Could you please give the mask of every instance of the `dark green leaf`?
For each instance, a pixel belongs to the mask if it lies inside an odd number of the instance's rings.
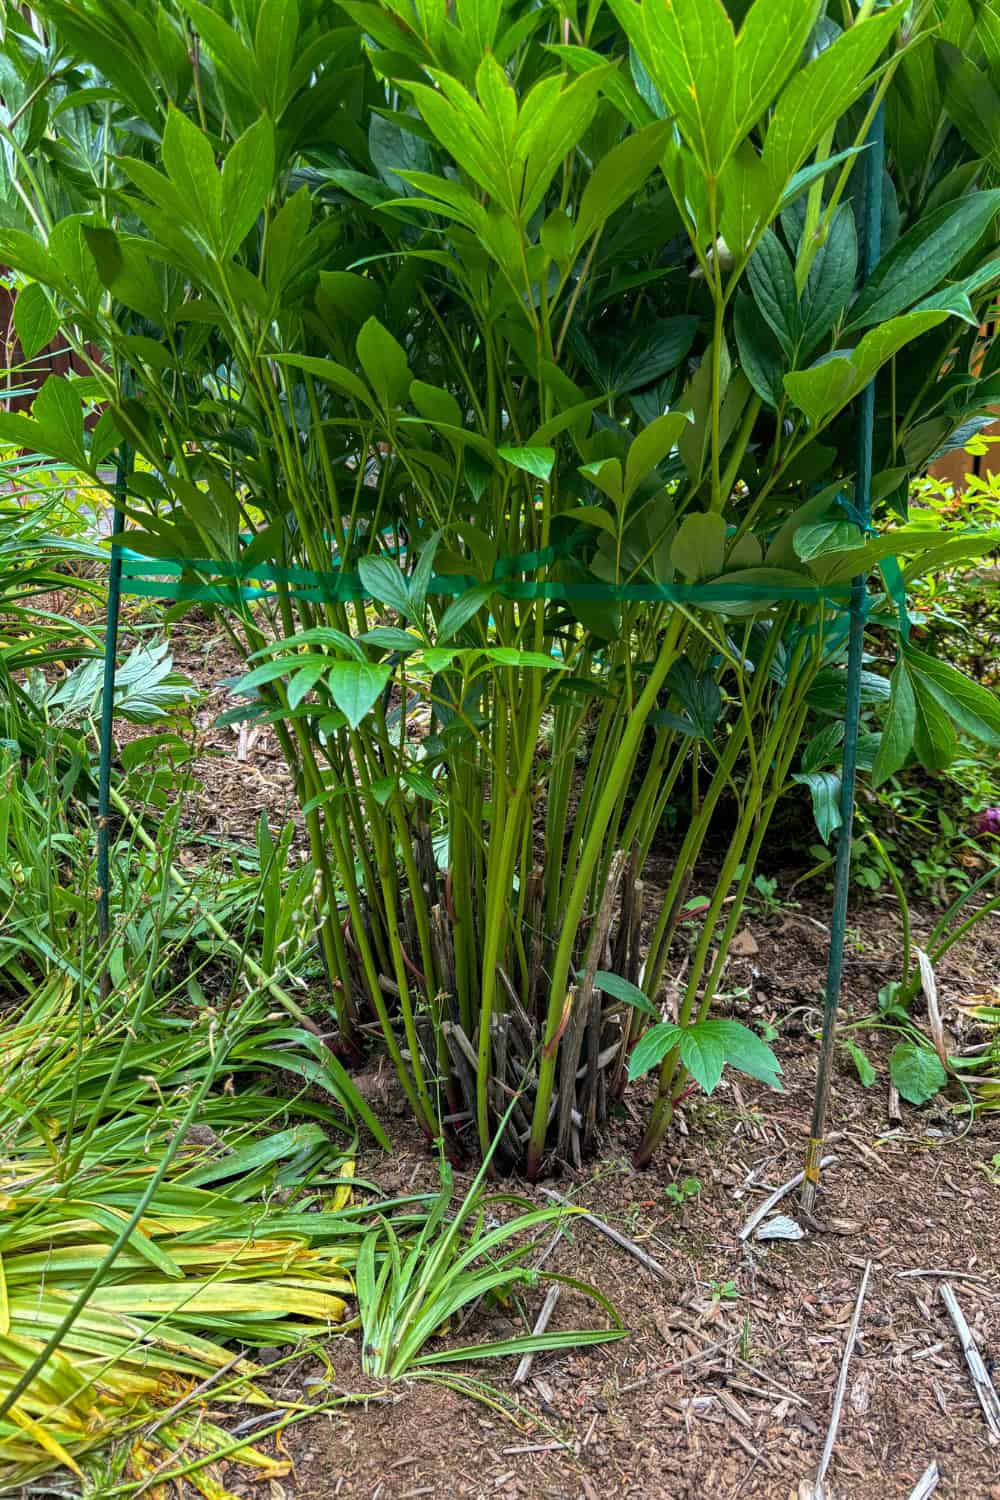
[[[853,1041],[845,1038],[843,1044],[853,1061],[860,1081],[863,1087],[868,1088],[875,1083],[877,1074],[874,1067],[862,1049]]]
[[[918,691],[925,690],[940,706],[961,731],[990,746],[1000,746],[1000,698],[989,689],[972,680],[950,665],[908,646],[903,646],[904,657],[908,671],[918,684]]]
[[[917,712],[916,698],[908,673],[905,661],[901,656],[892,674],[892,688],[887,711],[883,724],[880,747],[876,757],[872,775],[872,786],[878,787],[904,765],[913,747]]]
[[[453,600],[446,609],[438,626],[437,641],[442,644],[453,638],[469,620],[473,618],[495,593],[495,585],[490,583],[475,586]]]
[[[777,338],[782,349],[790,359],[793,355],[801,332],[797,296],[793,269],[787,253],[773,230],[766,229],[748,264],[747,273],[756,306]]]
[[[385,664],[357,663],[359,662],[332,662],[327,677],[328,685],[335,704],[344,715],[352,728],[356,728],[371,709],[392,676],[392,668]]]
[[[667,1054],[677,1046],[681,1035],[681,1028],[671,1022],[661,1022],[651,1028],[641,1037],[631,1053],[628,1066],[628,1078],[633,1080],[641,1076],[660,1063]]]
[[[409,618],[414,612],[406,579],[398,565],[387,558],[379,557],[366,557],[359,561],[358,572],[365,590],[378,602],[386,605]]]
[[[684,518],[672,543],[670,553],[672,563],[689,581],[694,582],[717,575],[723,568],[725,556],[726,524],[722,515],[710,512],[695,512]]]
[[[497,450],[500,457],[515,467],[543,481],[549,480],[555,460],[555,451],[549,447],[502,447]]]
[[[826,240],[816,253],[801,298],[802,346],[804,352],[808,354],[841,317],[853,292],[857,271],[858,247],[853,211],[849,202],[840,206],[832,221]]]
[[[14,324],[25,359],[30,360],[55,337],[59,327],[59,316],[50,297],[40,283],[30,283],[17,293],[13,313]]]
[[[740,363],[755,392],[772,408],[778,408],[784,400],[783,378],[787,365],[777,340],[752,298],[744,292],[738,292],[735,304],[734,327]]]
[[[644,993],[635,985],[618,975],[607,971],[599,970],[595,975],[594,983],[596,989],[648,1015],[659,1023],[661,1014]]]
[[[816,827],[824,843],[828,843],[831,835],[842,823],[840,804],[842,779],[838,772],[824,771],[815,771],[810,773],[797,773],[791,778],[796,782],[807,786],[810,791]]]
[[[920,1045],[910,1041],[903,1041],[895,1047],[890,1058],[890,1076],[900,1095],[909,1102],[918,1106],[924,1104],[947,1084],[947,1075],[936,1052],[929,1047]]]
[[[720,689],[712,673],[707,671],[697,673],[688,659],[684,656],[674,663],[667,677],[667,685],[677,697],[687,712],[693,732],[699,737],[707,740],[712,736],[722,708],[722,698]]]
[[[357,336],[356,347],[359,360],[370,385],[387,408],[406,404],[412,379],[405,352],[393,335],[373,316],[366,320]]]
[[[1000,189],[974,192],[921,218],[882,258],[860,293],[852,309],[848,328],[852,330],[882,324],[933,291],[977,244],[1000,209]]]

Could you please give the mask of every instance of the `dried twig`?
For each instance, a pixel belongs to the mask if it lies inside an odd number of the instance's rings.
[[[943,1268],[921,1268],[902,1271],[896,1274],[896,1279],[919,1278],[934,1278],[961,1279],[989,1283],[989,1278],[978,1273],[965,1272]]]
[[[940,1473],[936,1460],[932,1460],[920,1478],[909,1496],[909,1500],[927,1500],[937,1488],[940,1478]]]
[[[790,1179],[774,1190],[753,1212],[739,1231],[739,1239],[744,1242],[775,1205],[803,1182],[805,1175],[804,1171],[799,1171]],[[837,1158],[832,1155],[823,1158],[820,1164],[822,1169],[835,1163]]]
[[[542,1194],[567,1207],[577,1209],[578,1213],[597,1230],[629,1253],[647,1269],[664,1281],[668,1279],[666,1270],[637,1244],[588,1211],[583,1209],[552,1189],[542,1188]]]
[[[948,1282],[942,1282],[939,1288],[940,1295],[955,1327],[970,1374],[987,1423],[994,1440],[1000,1440],[1000,1399],[986,1369],[974,1337],[958,1303],[953,1289]]]
[[[683,1359],[651,1372],[637,1381],[618,1387],[618,1394],[622,1395],[643,1387],[665,1376],[679,1371],[710,1356],[715,1357],[725,1346],[720,1342],[699,1350]]]
[[[824,1479],[831,1459],[837,1435],[848,1378],[850,1363],[857,1337],[863,1304],[873,1262],[869,1260],[866,1265],[848,1333],[834,1399],[829,1428],[817,1472],[815,1490],[817,1496],[822,1496]]]
[[[544,1333],[558,1302],[561,1292],[561,1286],[557,1281],[548,1290],[532,1331],[533,1337]],[[532,1351],[522,1357],[512,1379],[512,1386],[522,1385],[527,1378],[535,1357]]]
[[[894,1084],[890,1081],[887,1092],[887,1117],[892,1125],[902,1125],[902,1115],[899,1091]]]

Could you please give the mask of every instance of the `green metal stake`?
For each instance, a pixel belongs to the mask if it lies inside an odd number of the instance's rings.
[[[122,561],[120,545],[113,539],[111,548],[104,653],[104,665],[100,728],[97,841],[97,909],[99,942],[102,955],[101,990],[106,995],[110,986],[107,964],[110,929],[110,834],[111,766],[113,746],[114,696],[120,613]],[[113,515],[114,537],[122,534],[125,525],[124,504],[128,477],[132,464],[132,450],[123,444],[116,464],[115,505]]]
[[[841,825],[837,843],[833,905],[821,1044],[811,1126],[801,1196],[802,1209],[812,1213],[819,1185],[837,1029],[837,1012],[841,988],[852,849],[865,623],[867,614],[867,579],[863,574],[852,579],[843,761],[840,799]],[[865,158],[866,172],[862,233],[863,243],[862,280],[867,280],[881,256],[882,189],[884,166],[884,114],[880,105],[872,124]],[[874,379],[861,394],[858,415],[855,505],[863,528],[870,524],[875,383]]]

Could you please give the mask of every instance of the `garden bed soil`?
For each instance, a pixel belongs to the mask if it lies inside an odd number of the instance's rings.
[[[904,1105],[902,1127],[888,1120],[884,1046],[869,1047],[879,1064],[879,1082],[867,1091],[844,1070],[836,1077],[829,1149],[837,1161],[825,1171],[815,1227],[800,1242],[741,1242],[738,1230],[769,1189],[801,1168],[815,1073],[815,1043],[785,1030],[776,1046],[785,1068],[786,1093],[778,1096],[746,1080],[727,1083],[688,1116],[648,1172],[635,1172],[629,1160],[641,1132],[638,1117],[616,1121],[590,1168],[557,1184],[558,1189],[639,1244],[664,1268],[660,1280],[581,1220],[572,1224],[547,1266],[596,1283],[622,1313],[631,1337],[603,1347],[538,1356],[526,1386],[512,1390],[513,1359],[481,1362],[472,1373],[518,1399],[524,1414],[514,1423],[436,1383],[408,1382],[373,1404],[305,1423],[287,1435],[297,1496],[326,1497],[507,1496],[591,1500],[598,1496],[790,1500],[807,1495],[825,1439],[847,1335],[865,1266],[872,1267],[826,1492],[839,1500],[903,1500],[933,1458],[942,1472],[938,1495],[975,1500],[1000,1498],[1000,1449],[993,1447],[940,1294],[940,1271],[946,1270],[988,1365],[1000,1350],[1000,1279],[997,1275],[997,1210],[1000,1192],[985,1170],[1000,1147],[1000,1119],[985,1114],[964,1139],[956,1139],[953,1115]],[[760,950],[753,964],[774,981],[766,1015],[776,1021],[822,981],[824,935],[797,917],[771,928],[750,924]],[[390,1117],[394,1156],[365,1159],[359,1168],[388,1191],[434,1187],[437,1170],[401,1113]],[[944,997],[970,996],[1000,970],[1000,927],[977,938],[938,975]],[[851,1013],[871,1007],[888,959],[880,924],[854,914],[869,951],[849,958],[845,993]],[[356,1341],[351,1334],[329,1346],[338,1389],[357,1390]],[[588,1326],[596,1314],[582,1297],[564,1291],[552,1327]],[[521,1324],[511,1315],[481,1315],[462,1332],[463,1339],[510,1336]],[[699,1179],[699,1194],[673,1207],[664,1190],[687,1177]],[[526,1314],[535,1317],[545,1288],[531,1296]],[[789,1196],[784,1211],[797,1215],[797,1199]]]
[[[1000,1278],[997,1273],[997,1186],[988,1170],[1000,1145],[1000,1117],[984,1113],[968,1133],[944,1106],[902,1107],[902,1124],[890,1120],[885,1081],[890,1040],[870,1032],[864,1045],[878,1066],[877,1084],[865,1090],[844,1057],[835,1081],[828,1144],[837,1161],[824,1172],[816,1219],[799,1242],[741,1241],[738,1230],[769,1189],[802,1168],[818,1051],[813,1030],[825,972],[827,897],[821,894],[769,920],[751,914],[727,977],[729,1014],[781,1027],[775,1046],[785,1070],[783,1095],[731,1074],[710,1100],[688,1106],[650,1171],[637,1172],[630,1163],[643,1126],[638,1095],[605,1132],[595,1161],[555,1186],[654,1256],[664,1273],[658,1278],[582,1219],[571,1222],[546,1267],[593,1282],[616,1305],[630,1333],[621,1343],[538,1356],[526,1385],[511,1388],[515,1360],[481,1361],[468,1372],[519,1403],[512,1419],[437,1382],[414,1381],[380,1389],[360,1376],[356,1332],[330,1341],[333,1376],[315,1361],[283,1367],[281,1389],[313,1401],[370,1388],[371,1399],[291,1427],[275,1451],[294,1464],[283,1490],[304,1500],[517,1496],[541,1500],[607,1500],[608,1496],[680,1500],[805,1500],[826,1436],[849,1325],[866,1265],[872,1269],[827,1484],[827,1500],[904,1500],[932,1459],[941,1467],[940,1497],[1000,1500],[1000,1447],[993,1447],[939,1290],[946,1270],[989,1367],[1000,1350]],[[276,825],[292,812],[292,787],[268,729],[238,758],[239,736],[211,724],[226,701],[222,680],[236,669],[213,639],[184,629],[175,660],[214,695],[200,707],[199,792],[187,816],[204,834],[249,840],[262,807]],[[852,907],[843,992],[845,1021],[872,1012],[881,986],[898,975],[898,928],[890,904]],[[366,1153],[357,1169],[388,1193],[436,1188],[437,1166],[409,1121],[388,1072],[380,1068],[362,1079],[394,1142],[393,1154]],[[984,922],[939,965],[938,982],[946,1025],[956,1026],[955,1001],[1000,997],[1000,921]],[[542,1286],[520,1307],[478,1312],[462,1332],[463,1341],[508,1337],[534,1319],[545,1292]],[[565,1289],[551,1327],[589,1326],[602,1316],[585,1298]],[[666,1189],[695,1178],[700,1190],[675,1206]],[[260,1493],[233,1464],[226,1482],[236,1492]],[[915,912],[916,938],[933,924],[933,913]],[[515,1186],[545,1204],[541,1190]],[[798,1215],[794,1194],[782,1208]]]

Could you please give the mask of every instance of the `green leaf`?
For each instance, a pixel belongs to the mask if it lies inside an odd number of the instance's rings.
[[[500,457],[515,467],[545,482],[550,478],[555,460],[555,451],[551,447],[502,447],[497,450]]]
[[[575,508],[568,513],[576,523],[596,527],[613,537],[617,538],[619,529],[617,522],[608,512],[597,506],[585,506]],[[586,472],[585,468],[580,472]]]
[[[890,1076],[900,1095],[909,1102],[918,1106],[927,1102],[947,1084],[947,1074],[936,1052],[929,1047],[919,1045],[911,1041],[903,1041],[895,1047],[890,1057]]]
[[[989,689],[970,679],[949,664],[927,655],[908,645],[903,645],[905,664],[919,692],[924,691],[937,702],[960,731],[992,747],[1000,746],[1000,698]]]
[[[752,141],[744,140],[730,158],[720,176],[720,187],[722,198],[720,222],[721,235],[733,256],[739,259],[746,250],[752,248],[760,233],[772,216],[778,195],[771,171],[764,163]]]
[[[726,522],[720,514],[709,512],[696,512],[684,518],[671,545],[670,556],[674,567],[690,581],[695,582],[719,574],[724,566],[726,533]]]
[[[808,773],[825,768],[840,761],[842,757],[840,749],[845,733],[844,721],[835,721],[820,729],[808,742],[802,751],[801,762],[802,771]]]
[[[791,780],[809,787],[817,830],[824,843],[828,843],[831,835],[842,823],[840,801],[842,784],[840,773],[831,771],[815,771],[808,773],[796,773]]]
[[[863,287],[851,311],[848,331],[884,323],[934,290],[979,241],[1000,209],[1000,189],[974,192],[919,218],[916,224],[889,249]]]
[[[710,1037],[721,1046],[728,1064],[737,1070],[768,1084],[773,1088],[781,1089],[779,1080],[782,1068],[771,1048],[753,1031],[742,1023],[732,1020],[719,1019],[701,1022],[696,1029],[699,1033]]]
[[[598,970],[594,980],[595,988],[610,996],[631,1006],[659,1022],[661,1018],[659,1011],[639,988],[621,976],[608,971]]]
[[[298,0],[261,0],[257,16],[254,41],[254,53],[256,66],[266,91],[266,103],[274,119],[280,119],[286,105],[288,88],[294,62],[300,50]]]
[[[628,1065],[628,1076],[631,1081],[641,1076],[660,1063],[678,1044],[681,1034],[681,1028],[672,1022],[661,1022],[648,1030],[639,1040],[631,1053]]]
[[[678,1042],[681,1061],[689,1074],[702,1088],[706,1094],[711,1094],[721,1079],[726,1061],[726,1050],[722,1040],[710,1032],[709,1027],[714,1023],[702,1023],[688,1028],[681,1028]]]
[[[950,42],[942,40],[935,44],[935,60],[946,112],[977,153],[996,166],[1000,164],[1000,96],[987,75],[957,47]]]
[[[334,361],[317,357],[294,354],[277,354],[270,356],[276,363],[286,364],[329,384],[355,400],[363,407],[371,408],[371,393],[356,374]]]
[[[685,412],[670,412],[656,418],[637,434],[630,445],[626,461],[625,478],[625,494],[630,497],[642,480],[654,470],[673,449],[690,420]]]
[[[913,743],[914,752],[919,762],[926,770],[934,772],[946,769],[954,759],[958,746],[957,737],[948,713],[942,708],[921,677],[911,673],[909,679],[914,691],[916,710]]]
[[[509,647],[482,648],[479,654],[506,667],[527,667],[551,670],[567,670],[567,663],[560,658],[550,656],[543,653]]]
[[[912,312],[893,319],[868,333],[850,354],[832,356],[804,371],[788,373],[784,378],[785,389],[796,406],[803,411],[814,426],[822,425],[858,395],[886,361],[906,345],[943,321],[947,315],[941,311]]]
[[[687,712],[690,728],[698,738],[710,740],[722,710],[722,698],[720,688],[711,671],[696,672],[687,657],[682,657],[673,664],[666,680],[667,685],[676,696]]]
[[[820,521],[797,527],[793,537],[794,554],[802,561],[811,561],[832,554],[858,550],[863,546],[863,533],[856,523],[840,518]]]
[[[352,728],[356,728],[372,708],[392,676],[392,667],[386,664],[359,663],[353,662],[333,662],[329,668],[327,680],[331,695]]]
[[[881,740],[872,773],[872,785],[877,788],[904,765],[914,743],[917,711],[916,697],[909,676],[905,660],[901,656],[894,669],[891,680],[892,686],[887,712],[883,721]]]
[[[422,650],[425,644],[418,636],[395,627],[375,627],[358,637],[359,641],[390,651],[407,653]]]
[[[373,316],[366,320],[357,336],[356,351],[367,380],[386,408],[402,405],[407,401],[412,379],[405,352],[392,334]]]
[[[735,46],[734,30],[721,0],[672,0],[669,5],[650,0],[638,7],[633,0],[610,0],[613,12],[641,58],[667,108],[708,174],[716,174],[722,169],[734,123],[732,113]]]
[[[413,617],[418,618],[423,616],[427,590],[433,574],[434,559],[441,540],[440,530],[428,535],[422,533],[419,557],[407,584]]]
[[[849,105],[860,96],[870,81],[870,71],[890,42],[908,9],[907,0],[902,1],[851,26],[795,75],[780,96],[770,121],[764,143],[764,160],[776,174],[776,180],[788,181],[832,126],[845,114]]]
[[[58,376],[50,376],[43,385],[33,405],[32,414],[39,425],[44,445],[56,457],[68,457],[69,461],[85,469],[87,462],[84,440],[83,415],[80,397],[70,381]]]
[[[495,593],[496,589],[492,582],[475,586],[456,598],[449,604],[441,618],[437,632],[437,641],[442,645],[457,634],[469,620],[473,618]]]
[[[814,162],[794,173],[783,193],[779,205],[780,209],[785,209],[797,200],[811,185],[835,167],[840,165],[868,148],[864,146],[858,146],[845,149],[819,162]]]
[[[352,272],[320,270],[319,277],[318,303],[322,302],[340,317],[344,318],[356,325],[362,324],[369,317],[374,315],[384,300],[377,284],[370,277]]]
[[[735,44],[735,65],[732,90],[728,103],[729,133],[728,144],[731,150],[748,135],[777,97],[792,71],[797,67],[820,10],[820,0],[799,0],[790,7],[787,0],[755,0],[747,13]]]
[[[254,653],[250,660],[280,652],[286,655],[292,650],[304,645],[319,645],[330,646],[360,661],[366,660],[364,653],[355,640],[344,632],[334,627],[318,626],[297,632],[285,639],[274,642]]]
[[[853,1061],[860,1081],[863,1087],[870,1088],[876,1081],[876,1070],[864,1052],[853,1040],[845,1038],[843,1044]]]
[[[330,658],[321,654],[295,654],[290,656],[286,655],[256,667],[239,679],[233,686],[233,693],[240,695],[246,695],[260,686],[271,682],[291,672],[313,666],[325,669],[330,663]]]
[[[221,219],[223,231],[222,253],[227,257],[233,255],[257,221],[267,202],[273,182],[275,159],[274,127],[266,116],[261,116],[231,147],[224,162],[221,178]]]
[[[50,297],[40,283],[30,283],[16,294],[13,312],[14,325],[25,359],[30,360],[42,349],[53,340],[60,326],[60,319]]]
[[[858,247],[853,210],[849,202],[840,205],[833,219],[826,239],[817,252],[810,270],[801,299],[802,348],[808,354],[841,317],[853,292],[857,273]]]
[[[179,197],[183,211],[182,222],[193,222],[204,240],[214,248],[222,241],[221,221],[222,196],[220,175],[216,168],[215,155],[209,139],[180,109],[170,106],[162,140],[162,159],[170,181]],[[148,188],[146,182],[140,181],[139,185],[155,202],[159,201]],[[162,207],[170,211],[170,205],[163,203]]]
[[[323,662],[297,670],[290,676],[287,692],[289,709],[293,710],[297,707],[325,673],[328,663]]]
[[[583,191],[576,220],[576,245],[582,246],[585,240],[606,222],[616,210],[636,196],[659,161],[666,140],[672,127],[668,120],[655,122],[629,135],[599,159]]]
[[[428,384],[420,380],[413,380],[409,390],[410,399],[421,416],[427,421],[447,427],[461,428],[463,424],[461,408],[453,395],[444,389]]]
[[[747,274],[756,305],[777,338],[786,355],[792,357],[800,335],[798,304],[793,268],[786,252],[774,231],[768,228],[761,237],[758,245],[748,263]]]
[[[385,604],[408,619],[414,612],[407,581],[397,564],[384,557],[366,557],[359,560],[358,572],[365,590],[378,602]]]
[[[783,377],[787,366],[776,338],[751,297],[742,291],[737,293],[735,304],[734,327],[739,361],[754,391],[771,407],[777,409],[785,399]]]

